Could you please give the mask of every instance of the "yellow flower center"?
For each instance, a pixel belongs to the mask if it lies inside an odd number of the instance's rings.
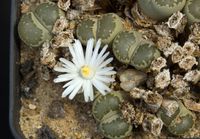
[[[89,66],[85,65],[86,66],[81,67],[80,72],[81,76],[86,79],[91,79],[93,77],[94,73],[93,71]]]

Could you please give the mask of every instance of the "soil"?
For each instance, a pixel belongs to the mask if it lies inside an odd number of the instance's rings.
[[[26,46],[22,45],[21,48],[20,57],[22,81],[21,82],[21,102],[20,119],[19,123],[22,131],[26,139],[103,139],[104,137],[99,133],[98,128],[98,124],[94,119],[91,112],[92,104],[90,103],[84,103],[79,95],[73,100],[68,100],[68,98],[61,98],[61,94],[63,90],[62,84],[56,84],[52,81],[56,77],[56,73],[40,64],[39,53],[38,49],[32,49]],[[149,133],[145,133],[139,128],[134,131],[132,136],[128,137],[128,139],[151,139],[158,138]],[[189,133],[184,136],[186,137],[200,137],[200,118],[199,120],[200,115],[196,113],[197,119],[195,125]],[[160,136],[161,138],[174,137],[167,132],[165,128]],[[46,70],[44,73],[44,68]]]
[[[32,49],[30,52],[30,48],[27,48],[27,46],[22,46],[21,49],[21,60],[20,58],[21,65],[27,64],[33,67],[21,66],[21,72],[25,70],[23,68],[29,69],[29,73],[27,70],[27,74],[22,75],[22,81],[21,90],[30,90],[25,92],[21,92],[22,94],[21,100],[22,106],[20,112],[20,126],[23,133],[27,139],[41,138],[41,132],[54,132],[54,136],[63,139],[90,139],[92,138],[99,139],[103,137],[98,133],[97,128],[97,124],[93,118],[91,112],[91,104],[86,104],[82,102],[77,101],[76,98],[72,101],[68,100],[67,98],[61,99],[61,94],[63,89],[61,84],[57,84],[53,83],[53,78],[55,77],[54,73],[51,73],[49,80],[46,80],[45,76],[41,70],[42,69],[39,59],[39,54],[37,49]],[[34,80],[35,84],[30,86],[30,80]],[[43,130],[44,126],[49,128],[51,130]],[[34,76],[30,76],[29,74],[33,74],[31,73],[34,72]],[[30,61],[34,61],[34,64],[30,64]],[[26,89],[28,85],[31,89]]]

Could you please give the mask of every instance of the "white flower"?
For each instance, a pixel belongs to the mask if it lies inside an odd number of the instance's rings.
[[[84,93],[84,97],[86,102],[90,100],[92,101],[94,98],[94,93],[93,86],[103,95],[107,94],[106,93],[111,91],[111,90],[106,84],[114,81],[115,80],[111,78],[111,75],[115,74],[117,72],[113,71],[113,67],[106,67],[113,59],[114,58],[110,58],[106,60],[105,61],[106,58],[109,54],[109,52],[105,52],[108,46],[107,45],[103,47],[101,51],[99,53],[99,49],[101,44],[101,40],[98,40],[94,49],[93,51],[93,47],[94,43],[94,39],[89,39],[87,43],[85,55],[84,54],[82,46],[79,40],[75,40],[73,47],[69,47],[70,52],[72,56],[72,62],[69,61],[63,58],[58,59],[62,62],[62,67],[55,67],[54,70],[56,71],[66,73],[61,75],[60,75],[55,79],[54,80],[55,83],[62,82],[68,82],[62,88],[66,88],[62,94],[62,97],[67,97],[65,96],[69,95],[69,99],[73,99],[78,92],[81,91]]]

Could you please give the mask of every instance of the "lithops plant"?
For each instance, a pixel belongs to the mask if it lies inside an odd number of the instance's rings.
[[[22,15],[19,22],[18,27],[18,33],[21,40],[27,45],[32,47],[36,47],[41,45],[44,41],[49,40],[50,40],[52,36],[51,31],[53,26],[55,22],[60,16],[64,16],[64,12],[59,9],[55,3],[51,2],[46,2],[48,3],[42,3],[34,8],[34,10]]]
[[[189,24],[191,24],[195,22],[200,22],[200,1],[198,0],[187,0],[186,4],[184,8],[184,14],[186,14],[188,21]]]
[[[168,127],[168,130],[172,133],[176,135],[180,135],[185,133],[190,130],[193,126],[195,122],[195,118],[196,119],[194,114],[192,112],[185,108],[185,107],[181,102],[177,102],[179,103],[180,112],[176,117],[171,123]]]
[[[132,125],[126,122],[126,121],[122,116],[120,109],[120,105],[126,97],[124,96],[123,92],[113,92],[103,96],[101,95],[97,97],[93,104],[92,112],[94,117],[99,123],[99,129],[102,134],[106,137],[112,139],[120,139],[126,137],[130,135],[132,130]]]
[[[155,20],[161,20],[165,19],[170,16],[175,12],[177,11],[181,11],[183,8],[186,2],[186,0],[138,0],[138,3],[141,10],[144,14],[151,18]]]
[[[177,135],[182,135],[188,131],[192,128],[195,122],[196,117],[195,116],[192,112],[185,108],[185,106],[179,101],[174,100],[170,99],[163,100],[162,106],[158,112],[157,114],[162,120],[164,124],[172,134]]]
[[[108,13],[108,14],[101,15],[100,18],[92,18],[84,19],[78,26],[76,32],[76,34],[78,38],[82,43],[86,45],[87,40],[91,38],[93,38],[96,40],[100,38],[103,44],[109,44],[119,32],[123,30],[123,26],[122,19],[116,14],[112,13]]]
[[[118,34],[113,41],[113,45],[112,46],[115,57],[121,62],[125,64],[129,64],[139,70],[143,70],[147,69],[150,65],[152,61],[160,56],[160,53],[153,42],[142,39],[141,34],[136,31],[132,30],[133,31],[123,31]]]

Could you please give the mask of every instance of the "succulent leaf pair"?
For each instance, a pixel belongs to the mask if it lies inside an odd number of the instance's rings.
[[[34,47],[40,46],[44,41],[49,40],[50,40],[52,36],[51,31],[55,22],[60,16],[64,16],[64,12],[59,9],[55,3],[51,2],[46,2],[48,3],[43,3],[37,6],[34,10],[24,14],[21,17],[18,26],[18,32],[19,36],[24,43],[29,46]]]
[[[103,96],[101,95],[97,97],[93,104],[92,112],[95,119],[100,123],[99,125],[99,129],[102,134],[106,137],[110,138],[111,139],[120,139],[126,137],[130,135],[132,131],[132,125],[126,122],[124,118],[123,120],[121,113],[119,109],[120,106],[119,106],[124,99],[123,92],[113,92]]]
[[[183,11],[185,15],[186,15],[188,19],[188,23],[191,24],[195,22],[200,22],[200,1],[198,0],[138,0],[138,3],[141,10],[144,14],[153,19],[158,21],[166,19],[174,13],[178,11],[182,11],[182,9],[184,9]]]
[[[175,12],[177,11],[181,11],[183,8],[186,2],[186,0],[138,0],[138,3],[140,8],[144,14],[153,19],[157,20],[161,20],[165,19],[170,16]]]
[[[124,31],[118,34],[114,40],[113,41],[113,52],[115,56],[119,61],[123,63],[132,65],[134,67],[139,70],[144,70],[148,68],[153,60],[161,55],[160,54],[160,53],[153,42],[142,39],[142,38],[141,34],[134,30],[130,31]]]
[[[76,34],[79,40],[85,45],[86,45],[87,40],[91,39],[89,38],[93,38],[96,40],[100,38],[101,38],[101,42],[104,44],[109,44],[119,32],[123,30],[123,26],[121,18],[117,15],[113,13],[109,13],[107,14],[101,15],[100,18],[92,18],[86,19],[82,21],[81,22],[78,26],[76,32]]]
[[[169,103],[173,104],[177,104],[177,109],[175,110],[175,106],[173,109],[173,106],[169,107],[169,105],[168,106],[164,105],[161,107],[157,114],[162,120],[164,123],[164,124],[172,134],[177,135],[181,135],[185,133],[190,130],[193,126],[195,122],[195,116],[192,112],[185,108],[185,106],[179,101],[174,100],[170,99],[168,100],[163,100],[165,101],[169,104]],[[174,110],[173,113],[169,114],[170,109],[173,110],[174,108]]]
[[[191,24],[195,22],[200,22],[200,1],[198,0],[187,0],[186,4],[184,8],[184,13],[186,14],[188,21],[189,24]]]

